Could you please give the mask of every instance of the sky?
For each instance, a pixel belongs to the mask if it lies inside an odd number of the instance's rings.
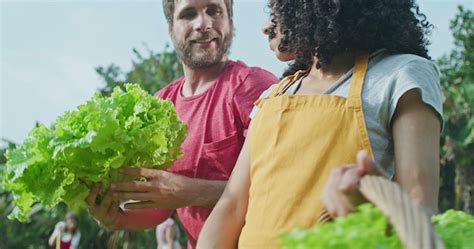
[[[47,1],[29,0],[0,0],[0,137],[18,143],[23,141],[32,127],[38,122],[49,125],[66,110],[71,110],[88,100],[103,83],[93,69],[98,66],[106,66],[113,62],[125,71],[131,68],[134,48],[145,54],[148,48],[157,52],[162,51],[170,42],[160,0],[51,0]],[[249,65],[262,67],[280,76],[286,65],[277,61],[272,52],[268,48],[267,40],[261,33],[260,29],[267,16],[265,0],[234,0],[234,24],[236,31],[230,58],[242,60]],[[436,27],[431,38],[430,55],[435,59],[447,53],[453,48],[453,40],[449,28],[449,20],[453,18],[459,4],[474,10],[474,2],[470,0],[424,0],[418,2],[422,11]]]

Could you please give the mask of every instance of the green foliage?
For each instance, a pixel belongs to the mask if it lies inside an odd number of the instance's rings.
[[[19,222],[18,220],[11,220],[7,219],[8,214],[10,214],[14,208],[13,196],[11,192],[3,188],[3,185],[0,185],[0,248],[47,248],[47,240],[55,224],[55,222],[64,217],[65,213],[65,207],[61,205],[52,210],[48,210],[37,204],[33,207],[31,212],[32,218],[30,222],[26,223]],[[6,161],[5,152],[16,147],[12,142],[6,141],[6,142],[4,147],[0,148],[0,174],[3,173]],[[91,249],[95,247],[87,247]]]
[[[444,97],[444,107],[445,127],[441,143],[442,151],[442,186],[440,196],[442,209],[455,208],[474,213],[474,198],[469,197],[474,195],[474,75],[474,14],[472,11],[459,6],[458,12],[456,16],[451,22],[451,28],[455,42],[455,47],[450,54],[444,56],[437,61],[441,72],[441,84]]]
[[[470,165],[474,162],[474,121],[474,58],[474,12],[459,7],[460,12],[452,22],[451,27],[455,41],[455,49],[447,56],[442,57],[438,62],[441,72],[441,84],[443,88],[443,93],[445,97],[444,106],[444,111],[446,122],[446,139],[451,139],[450,143],[444,151],[447,160],[456,158],[457,164]]]
[[[53,207],[63,200],[70,208],[86,207],[85,199],[94,183],[101,182],[105,187],[112,181],[122,180],[123,176],[117,171],[120,167],[127,166],[164,168],[172,164],[181,154],[180,146],[186,136],[186,127],[179,120],[171,102],[153,97],[136,85],[125,84],[126,92],[116,86],[110,98],[98,94],[85,104],[78,107],[76,111],[67,112],[58,118],[51,129],[43,125],[35,126],[23,144],[6,152],[7,162],[5,168],[4,187],[13,192],[16,207],[11,216],[23,220],[34,204],[39,202],[47,207]]]
[[[100,66],[95,69],[106,85],[100,90],[102,94],[109,95],[114,87],[123,85],[126,82],[134,82],[138,84],[146,91],[151,94],[153,94],[173,80],[178,78],[183,75],[183,70],[182,65],[178,59],[174,50],[169,51],[168,45],[161,53],[156,53],[147,48],[148,57],[144,57],[138,50],[133,49],[136,59],[132,61],[133,67],[130,72],[124,73],[115,63],[105,67]]]
[[[386,249],[402,249],[403,247],[397,235],[391,229],[387,219],[379,209],[370,204],[364,204],[358,207],[359,211],[344,217],[338,217],[334,221],[327,223],[308,229],[295,229],[288,233],[283,234],[280,238],[280,242],[284,249],[365,249],[369,248]],[[443,214],[437,215],[432,217],[435,229],[444,243],[447,249],[470,249],[474,248],[474,218],[468,214],[460,211],[449,210]]]
[[[435,229],[441,239],[444,243],[447,249],[453,248],[460,249],[474,249],[474,218],[466,213],[459,211],[451,210],[447,210],[444,214],[432,216],[432,220],[435,225]]]
[[[3,176],[3,167],[7,160],[5,154],[8,149],[12,149],[16,147],[16,146],[13,142],[3,139],[0,140],[6,144],[0,148],[0,182],[2,182]],[[4,192],[5,191],[2,186],[1,184],[0,186],[0,194]]]
[[[394,234],[386,234],[389,227],[388,221],[379,209],[374,208],[371,204],[364,204],[358,207],[358,212],[352,214],[345,217],[341,217],[337,218],[332,222],[316,226],[308,230],[302,229],[296,229],[288,233],[282,235],[280,242],[284,249],[363,249],[371,248],[390,249],[403,249],[399,237]]]

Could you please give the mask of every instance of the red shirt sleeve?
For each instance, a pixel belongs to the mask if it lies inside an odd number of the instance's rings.
[[[272,85],[279,81],[273,74],[265,70],[258,68],[251,68],[250,72],[237,88],[233,99],[234,111],[234,115],[239,118],[243,128],[244,128],[244,136],[246,136],[248,127],[250,122],[250,113],[252,110],[255,102],[259,97],[264,90],[268,89]]]
[[[177,91],[179,91],[180,86],[184,80],[184,76],[181,76],[181,77],[171,82],[162,88],[154,94],[155,97],[166,100],[167,99],[169,99],[173,97],[172,94]]]

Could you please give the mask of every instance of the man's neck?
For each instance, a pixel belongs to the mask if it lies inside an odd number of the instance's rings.
[[[181,96],[188,97],[200,94],[207,90],[212,84],[222,73],[229,59],[225,58],[220,62],[210,67],[199,69],[194,69],[184,65],[183,66],[185,82],[181,91]]]

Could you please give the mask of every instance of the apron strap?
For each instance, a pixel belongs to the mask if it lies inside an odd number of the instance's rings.
[[[356,60],[354,68],[354,72],[352,78],[349,93],[347,100],[347,106],[350,108],[356,109],[354,112],[358,121],[359,128],[362,135],[362,139],[365,146],[371,158],[374,159],[374,157],[372,149],[366,128],[364,116],[362,108],[362,91],[365,78],[368,66],[368,52],[363,52],[356,55]],[[319,214],[318,224],[325,223],[333,219],[324,207]]]
[[[354,67],[354,71],[346,104],[349,109],[353,109],[355,114],[362,140],[365,148],[368,152],[372,160],[374,160],[374,156],[366,127],[365,119],[363,110],[362,99],[362,91],[367,70],[368,66],[368,59],[369,57],[367,52],[361,52],[356,55],[356,62]]]
[[[356,55],[356,60],[352,77],[349,93],[347,100],[348,107],[353,108],[362,108],[362,91],[368,65],[368,52],[361,52]]]
[[[294,74],[286,77],[281,80],[274,88],[270,96],[271,97],[275,97],[281,95],[290,87],[300,78],[308,72],[301,70]],[[283,84],[283,89],[279,90],[282,86]]]
[[[361,52],[356,55],[356,60],[352,77],[349,93],[347,98],[348,106],[351,108],[362,108],[362,101],[361,99],[363,86],[368,66],[368,52]],[[294,74],[284,78],[275,86],[270,95],[270,97],[274,97],[278,96],[282,94],[290,87],[300,78],[308,72],[300,70]],[[285,86],[280,91],[281,85]]]
[[[293,76],[288,76],[284,78],[273,88],[272,92],[269,97],[273,97],[277,96],[277,95],[282,84],[289,81],[290,80],[289,78]]]
[[[285,78],[281,79],[279,83],[274,86],[270,95],[266,98],[265,99],[270,98],[272,98],[281,95],[300,77],[301,72],[305,72],[303,71],[298,71],[298,72],[292,75],[286,76]],[[262,104],[264,100],[264,99],[259,99],[255,101],[254,105],[259,106],[257,107],[262,108]],[[282,90],[279,89],[283,86],[282,85],[284,86]]]

